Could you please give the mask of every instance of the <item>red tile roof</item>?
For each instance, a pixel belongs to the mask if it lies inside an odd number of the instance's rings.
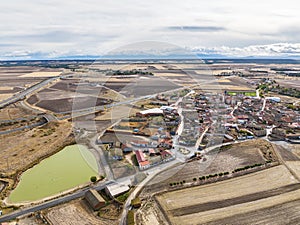
[[[150,164],[148,160],[141,162],[139,162],[139,165],[143,167],[144,166],[146,166]]]
[[[139,163],[142,162],[146,161],[145,156],[144,158],[144,154],[141,150],[137,150],[139,151],[136,151],[136,156],[137,160]]]

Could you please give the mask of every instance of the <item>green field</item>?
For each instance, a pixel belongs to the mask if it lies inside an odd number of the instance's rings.
[[[234,96],[239,95],[237,94],[242,94],[246,96],[252,97],[256,97],[256,92],[227,92],[227,94]]]

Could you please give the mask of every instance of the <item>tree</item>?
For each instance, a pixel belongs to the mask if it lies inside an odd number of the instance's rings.
[[[90,179],[91,182],[95,183],[97,181],[97,177],[96,176],[92,176]]]

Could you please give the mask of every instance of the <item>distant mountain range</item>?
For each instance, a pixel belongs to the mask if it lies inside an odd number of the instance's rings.
[[[72,60],[76,59],[80,60],[99,59],[171,59],[188,59],[192,58],[209,59],[238,59],[236,58],[253,59],[300,59],[300,43],[276,43],[278,44],[262,45],[253,45],[245,47],[226,47],[226,46],[206,48],[206,47],[183,48],[173,49],[150,49],[143,51],[139,49],[135,51],[127,51],[123,49],[119,52],[115,51],[111,53],[103,55],[91,54],[61,53],[57,52],[41,52],[19,51],[0,54],[0,60],[4,61],[5,60],[64,60],[68,59]]]

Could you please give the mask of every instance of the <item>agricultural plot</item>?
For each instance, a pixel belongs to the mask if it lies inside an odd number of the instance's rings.
[[[105,83],[105,86],[119,92],[123,95],[129,97],[137,97],[155,94],[166,91],[175,89],[179,87],[178,85],[165,79],[161,79],[156,77],[142,77],[138,79],[131,82],[109,82]]]
[[[269,159],[265,156],[263,152],[270,152],[273,158],[273,162],[277,164],[277,158],[274,156],[272,144],[262,140],[255,141],[249,141],[242,143],[236,144],[229,146],[224,146],[223,148],[214,150],[204,155],[204,159],[201,161],[195,161],[187,163],[180,167],[175,168],[164,172],[160,175],[152,180],[150,184],[152,184],[154,189],[163,189],[164,183],[168,188],[169,183],[178,182],[185,180],[186,182],[191,181],[196,177],[205,176],[213,174],[217,174],[226,172],[230,173],[236,169],[257,164],[264,164]],[[241,175],[246,172],[241,171],[235,175]],[[266,167],[257,167],[256,169],[260,170]],[[266,153],[269,157],[270,153]]]
[[[166,193],[157,196],[158,201],[167,216],[173,224],[201,224],[239,214],[248,212],[262,208],[266,208],[289,201],[293,201],[299,199],[299,185],[284,166],[277,166],[265,170],[220,182],[203,186],[199,186]],[[247,220],[246,222],[242,224],[247,224]]]
[[[113,101],[107,99],[91,97],[85,96],[87,97],[77,97],[76,100],[75,100],[71,98],[66,98],[50,100],[43,100],[36,104],[36,106],[49,110],[56,113],[69,112],[73,110],[77,110],[99,106],[109,104]]]
[[[28,103],[47,110],[57,113],[69,112],[73,110],[77,110],[87,108],[109,104],[114,101],[108,97],[102,97],[100,96],[108,95],[110,91],[105,88],[94,87],[87,85],[82,86],[78,87],[73,84],[78,83],[78,80],[74,79],[72,80],[64,80],[59,82],[55,84],[50,87],[40,91],[36,94],[29,97],[27,101]]]
[[[300,200],[296,200],[265,208],[245,213],[227,217],[223,219],[218,220],[206,223],[203,224],[208,225],[213,225],[236,224],[240,224],[241,222],[245,225],[250,225],[254,224],[261,225],[270,224],[268,225],[288,224],[293,225],[299,224],[300,218]]]
[[[40,77],[45,78],[58,76],[63,72],[51,71],[42,71],[38,72],[33,72],[19,76],[22,77],[31,77],[35,78],[38,77],[38,78]]]

